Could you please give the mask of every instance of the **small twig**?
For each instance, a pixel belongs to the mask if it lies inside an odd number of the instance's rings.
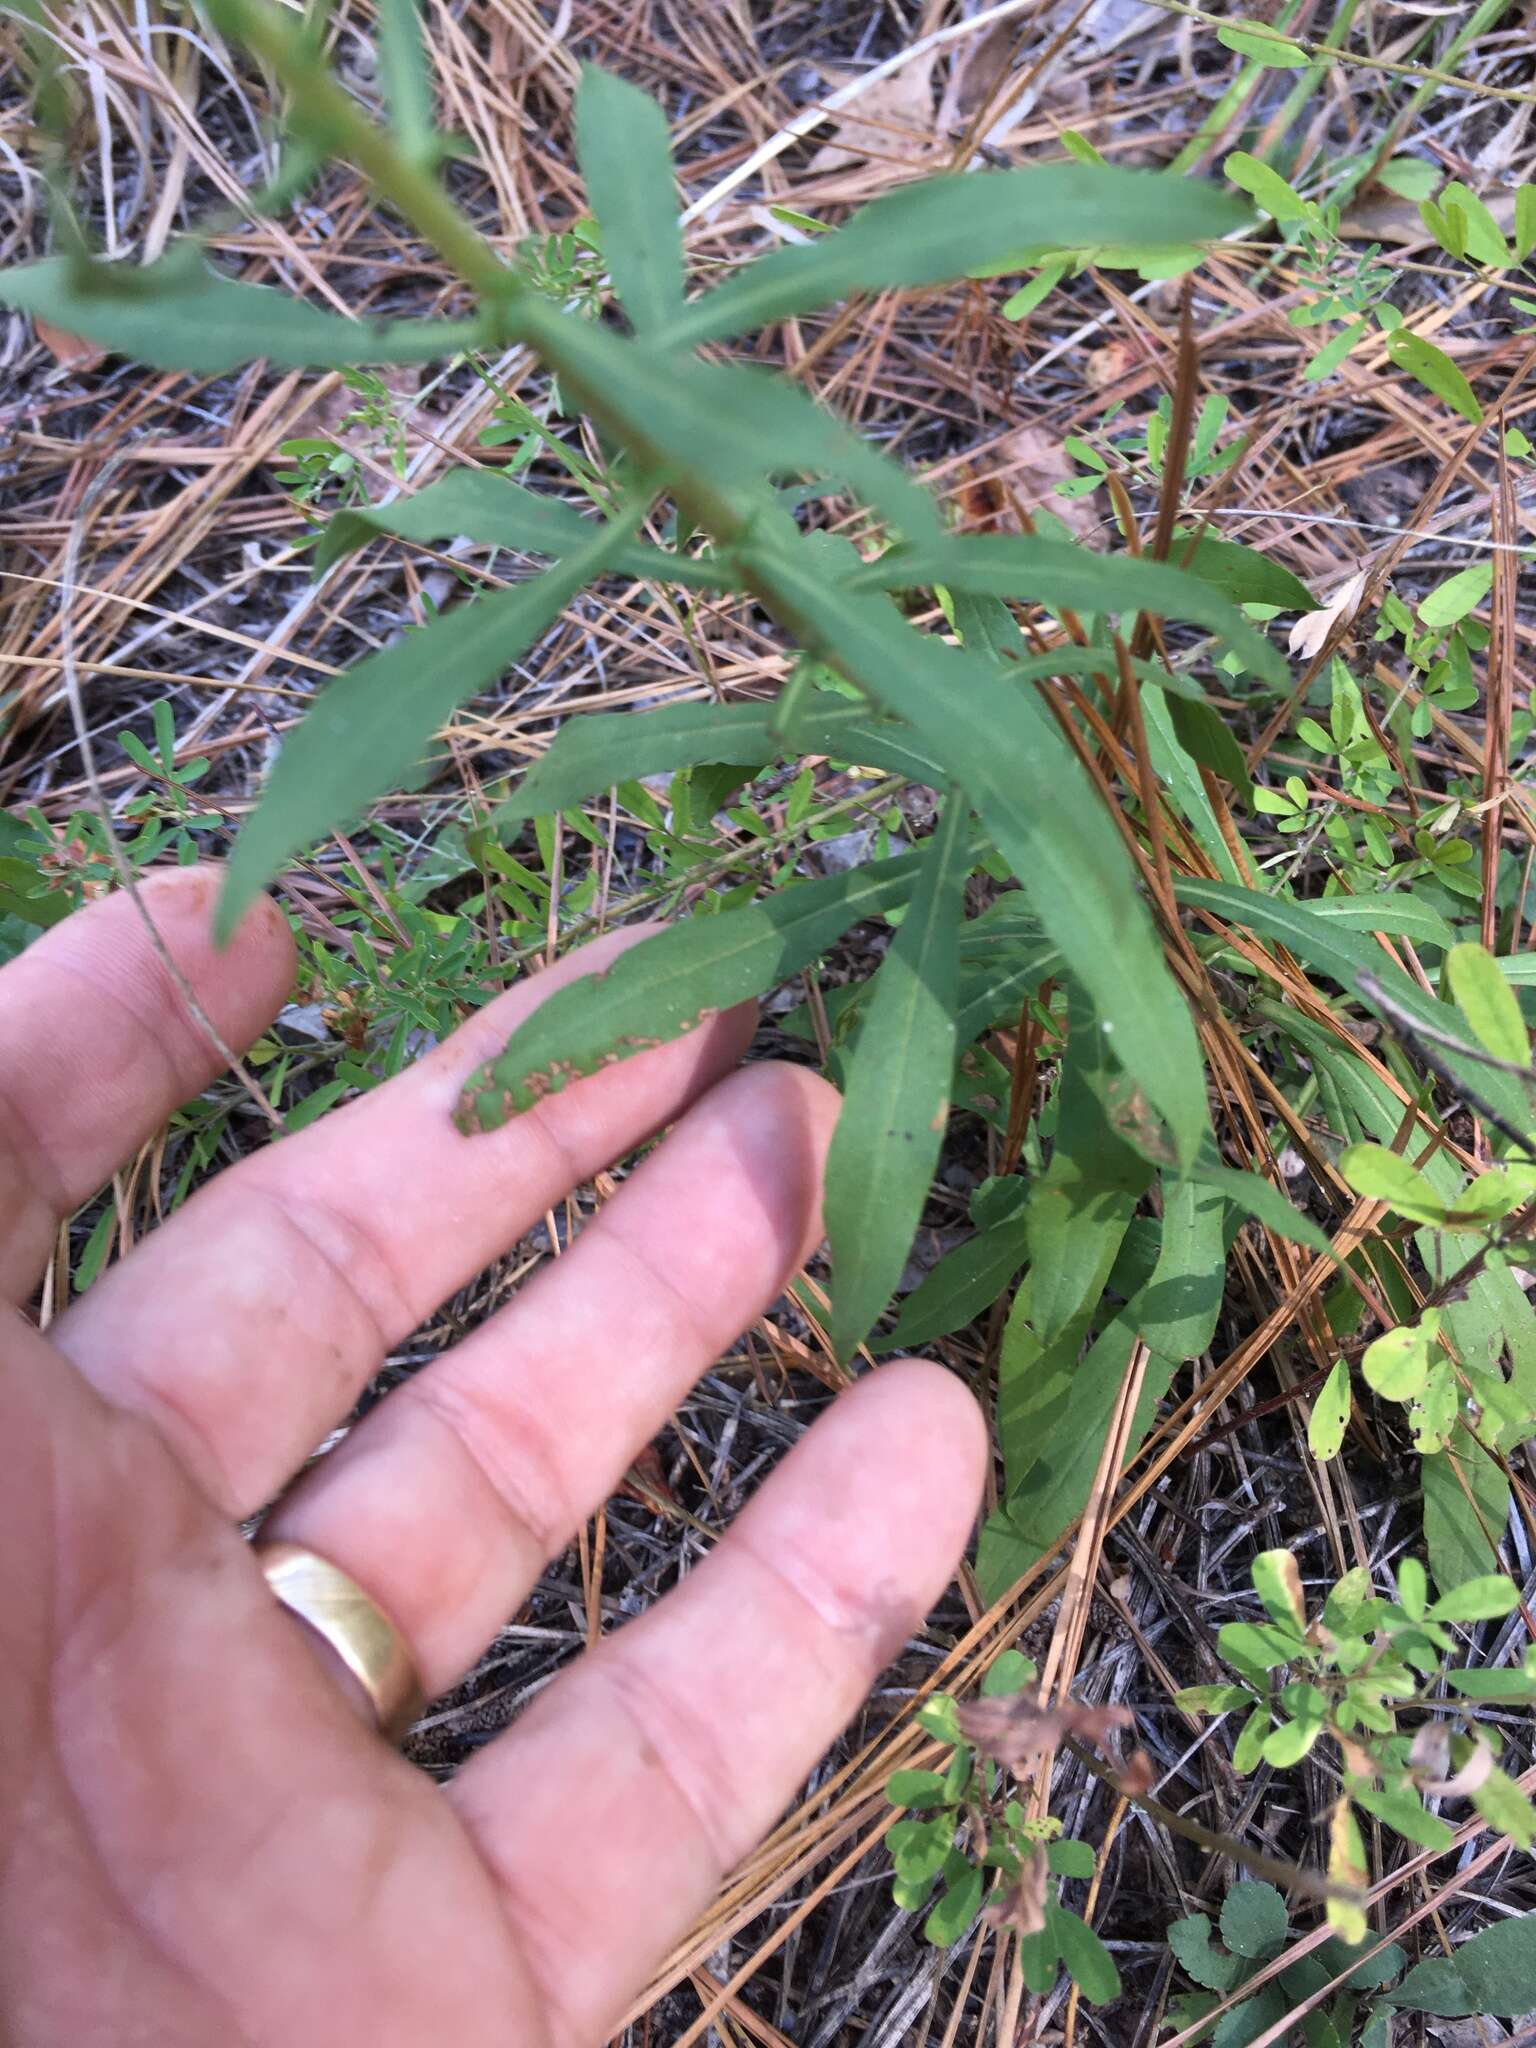
[[[228,1068],[236,1075],[270,1125],[281,1131],[282,1121],[253,1074],[223,1038],[168,948],[149,911],[122,846],[98,772],[81,690],[74,643],[74,605],[79,557],[90,516],[124,458],[114,454],[86,490],[68,535],[61,579],[59,649],[64,692],[69,705],[85,780],[97,815],[101,823],[119,883],[128,894],[144,926],[153,949],[193,1019]]]

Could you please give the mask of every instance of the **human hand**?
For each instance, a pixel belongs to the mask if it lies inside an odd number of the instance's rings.
[[[574,1243],[463,1343],[391,1394],[282,1501],[262,1534],[303,1543],[344,1569],[396,1623],[431,1694],[462,1675],[716,1355],[775,1295],[818,1238],[818,1182],[837,1097],[806,1070],[765,1064],[730,1073],[752,1033],[749,1010],[583,1081],[492,1135],[463,1139],[449,1120],[459,1083],[555,985],[599,967],[627,940],[615,936],[510,991],[407,1074],[218,1177],[40,1333],[12,1311],[0,1346],[0,2037],[28,2048],[327,2043],[327,2048],[595,2043],[782,1807],[953,1570],[974,1514],[985,1447],[979,1413],[955,1380],[929,1366],[888,1364],[835,1403],[683,1586],[578,1663],[441,1789],[387,1746],[308,1629],[276,1602],[236,1524],[276,1496],[396,1345],[575,1185],[674,1119],[677,1126]],[[217,1062],[123,896],[62,923],[0,973],[0,1285],[25,1301],[65,1217],[213,1076]],[[167,945],[225,1040],[247,1045],[280,1007],[293,971],[287,926],[264,903],[220,956],[207,935],[216,875],[206,869],[156,875],[142,892]]]

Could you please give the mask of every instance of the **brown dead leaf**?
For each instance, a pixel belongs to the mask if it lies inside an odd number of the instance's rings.
[[[1308,660],[1314,659],[1339,621],[1353,618],[1363,594],[1368,572],[1362,569],[1343,584],[1326,606],[1303,615],[1296,620],[1288,635],[1288,650]]]
[[[878,162],[919,162],[927,158],[937,146],[932,80],[936,51],[915,59],[859,95],[837,119],[831,140],[816,151],[808,168],[814,174],[843,169],[866,158]],[[828,81],[835,87],[850,83],[855,74],[827,72]]]
[[[360,426],[343,427],[343,422],[364,403],[359,393],[338,379],[335,385],[318,397],[288,429],[285,438],[329,438],[358,453],[373,452],[371,432]],[[422,371],[417,365],[386,365],[376,371],[386,388],[396,399],[408,404],[420,390]]]
[[[1021,1937],[1041,1932],[1045,1925],[1044,1907],[1048,1872],[1048,1860],[1044,1846],[1036,1843],[1022,1860],[1019,1875],[1011,1886],[997,1892],[988,1903],[983,1914],[983,1922],[994,1927],[1014,1929]]]
[[[1447,1776],[1450,1760],[1450,1735],[1445,1723],[1427,1723],[1416,1732],[1409,1756],[1410,1769],[1421,1792],[1431,1796],[1468,1797],[1486,1782],[1495,1767],[1492,1751],[1481,1737],[1475,1737],[1469,1752],[1459,1769]]]
[[[38,340],[42,342],[62,368],[70,370],[88,370],[96,367],[105,359],[107,351],[98,345],[58,327],[40,316],[34,316],[33,324]]]
[[[1141,366],[1144,357],[1128,341],[1114,340],[1089,352],[1084,367],[1086,380],[1094,389],[1104,389],[1128,376]]]
[[[962,466],[954,494],[972,531],[1018,532],[1022,529],[1016,506],[1032,516],[1042,508],[1056,515],[1081,536],[1097,530],[1101,523],[1096,492],[1074,500],[1057,495],[1054,484],[1077,474],[1057,437],[1033,424],[1010,432],[979,454],[974,463]]]
[[[1089,1705],[1068,1700],[1055,1708],[1044,1708],[1038,1699],[1020,1692],[1013,1695],[972,1699],[957,1707],[957,1723],[965,1739],[1016,1773],[1069,1737],[1098,1749],[1108,1749],[1113,1731],[1135,1724],[1132,1713],[1123,1707]]]
[[[1144,1749],[1138,1748],[1132,1751],[1118,1777],[1118,1788],[1124,1796],[1130,1799],[1141,1799],[1151,1790],[1156,1776],[1151,1758]]]
[[[1009,17],[995,22],[984,34],[963,42],[952,59],[938,118],[940,132],[957,138],[981,110],[998,98],[1009,68],[1009,60],[1021,33],[1019,24]]]

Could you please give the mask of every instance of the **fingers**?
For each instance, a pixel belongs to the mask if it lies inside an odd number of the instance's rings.
[[[0,1297],[19,1299],[35,1283],[58,1221],[91,1195],[171,1114],[223,1070],[223,1061],[189,1010],[128,894],[118,893],[88,907],[45,934],[0,973]],[[173,960],[225,1042],[242,1051],[274,1017],[293,979],[294,954],[287,924],[266,898],[253,907],[226,951],[214,950],[210,921],[220,873],[207,866],[154,872],[139,882],[139,896]]]
[[[713,1896],[721,1879],[769,1827],[947,1581],[968,1536],[981,1488],[986,1439],[979,1411],[961,1385],[938,1369],[910,1363],[884,1366],[838,1400],[744,1512],[714,1555],[651,1613],[615,1636],[540,1697],[512,1731],[470,1762],[447,1791],[502,1886],[508,1918],[548,2004],[552,2041],[573,2046],[608,2037],[627,1998]]]
[[[730,1077],[698,1103],[565,1253],[475,1335],[390,1395],[281,1507],[264,1533],[304,1543],[340,1565],[374,1596],[406,1634],[430,1694],[447,1689],[515,1610],[551,1556],[560,1552],[700,1375],[774,1297],[820,1238],[820,1174],[840,1098],[806,1069],[763,1064]]]
[[[555,987],[602,968],[644,932],[628,931],[595,942],[499,998],[406,1074],[216,1179],[120,1266],[109,1271],[49,1333],[106,1396],[149,1415],[222,1511],[244,1517],[272,1498],[330,1427],[345,1415],[386,1354],[574,1186],[668,1122],[744,1052],[755,1020],[750,1006],[727,1013],[681,1039],[580,1081],[494,1132],[466,1139],[450,1121],[460,1084]]]

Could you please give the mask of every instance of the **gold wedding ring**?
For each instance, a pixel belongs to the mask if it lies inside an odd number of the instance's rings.
[[[400,1631],[373,1599],[344,1571],[317,1553],[290,1541],[256,1543],[255,1553],[267,1583],[278,1602],[309,1626],[332,1650],[359,1685],[371,1707],[381,1733],[391,1742],[399,1742],[424,1709],[425,1696],[412,1658]]]

